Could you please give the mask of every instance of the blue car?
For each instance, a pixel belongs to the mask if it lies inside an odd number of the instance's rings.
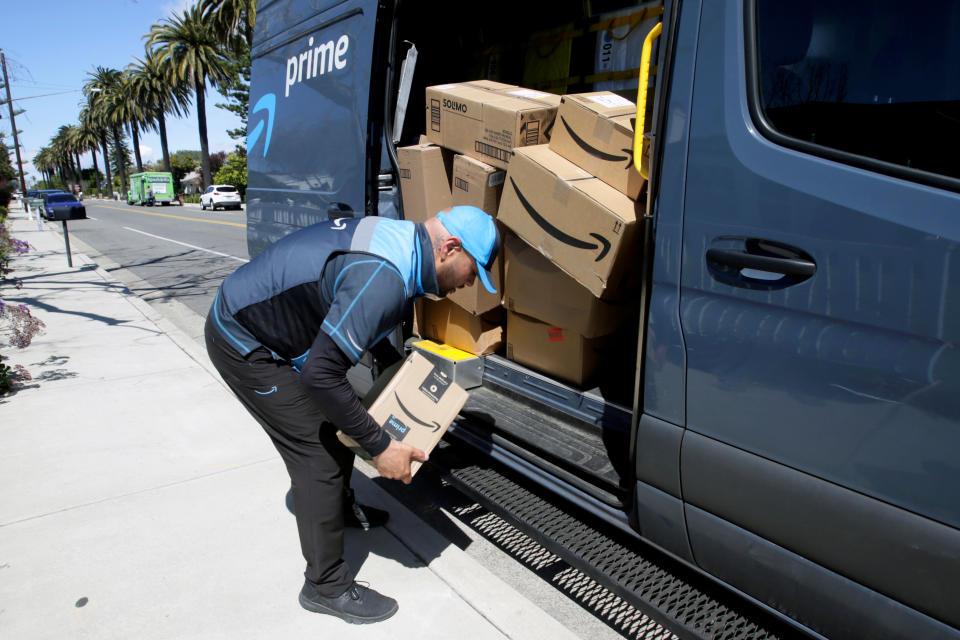
[[[43,217],[48,220],[65,220],[86,219],[85,206],[73,196],[67,193],[60,192],[58,193],[50,193],[43,196],[43,205],[41,209]]]

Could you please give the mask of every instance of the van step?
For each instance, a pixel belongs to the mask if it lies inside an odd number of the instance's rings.
[[[589,515],[576,513],[574,508],[551,496],[539,495],[508,477],[508,472],[489,467],[483,463],[447,470],[446,479],[459,490],[534,539],[544,547],[587,575],[683,639],[714,640],[797,638],[805,637],[791,627],[723,589],[693,571],[643,543],[591,521]]]

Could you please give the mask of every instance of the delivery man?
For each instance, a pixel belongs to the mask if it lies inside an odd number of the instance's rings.
[[[426,461],[426,453],[391,439],[367,413],[345,375],[367,350],[385,368],[401,359],[387,337],[411,311],[414,300],[427,294],[443,296],[478,279],[494,294],[490,271],[501,244],[494,220],[478,208],[458,205],[420,224],[377,217],[334,219],[301,229],[283,238],[224,280],[208,315],[204,333],[209,357],[237,397],[267,432],[285,462],[291,481],[301,548],[306,561],[305,582],[298,598],[304,608],[358,623],[384,621],[399,609],[396,601],[358,583],[342,558],[344,525],[366,527],[386,522],[387,513],[356,505],[349,484],[354,455],[335,437],[338,428],[370,453],[381,477],[411,482],[411,460]]]

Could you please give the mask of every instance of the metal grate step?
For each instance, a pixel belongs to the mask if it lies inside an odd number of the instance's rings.
[[[618,533],[589,522],[589,517],[572,514],[570,508],[559,500],[535,494],[494,468],[472,465],[448,471],[448,481],[482,505],[539,542],[543,546],[682,638],[721,640],[792,638],[804,638],[802,634],[751,604],[731,594],[668,557],[636,541],[622,540]]]

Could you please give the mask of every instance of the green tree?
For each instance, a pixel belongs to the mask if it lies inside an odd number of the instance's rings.
[[[0,207],[7,207],[10,201],[12,193],[15,189],[16,180],[18,175],[10,159],[10,151],[3,140],[0,138]]]
[[[121,140],[120,131],[125,122],[124,115],[120,106],[124,100],[123,89],[123,74],[115,69],[97,66],[94,72],[88,72],[88,80],[84,85],[83,89],[89,104],[96,116],[111,133],[113,138],[111,149],[114,153],[121,153],[126,147]],[[113,165],[120,173],[120,183],[124,186],[127,182],[126,170],[128,157],[118,155],[111,158]]]
[[[100,142],[100,134],[90,118],[89,108],[84,106],[81,110],[79,119],[80,123],[78,127],[76,143],[80,152],[84,152],[89,151],[92,158],[94,182],[97,191],[101,190],[100,174],[97,159],[97,147]]]
[[[241,122],[241,126],[235,129],[227,130],[227,134],[234,140],[238,141],[235,150],[245,149],[247,134],[247,127],[250,91],[250,69],[251,65],[250,50],[244,40],[239,40],[239,50],[229,59],[227,76],[218,87],[219,93],[225,98],[227,102],[215,103],[216,107],[229,111],[238,117]]]
[[[189,90],[184,83],[175,82],[171,68],[155,50],[147,48],[143,60],[135,58],[130,68],[139,102],[143,107],[148,126],[159,133],[161,144],[163,170],[171,171],[165,119],[167,114],[179,117],[186,115],[190,99]]]
[[[256,0],[200,0],[200,7],[204,15],[209,17],[216,25],[222,44],[231,52],[227,78],[218,86],[218,90],[227,101],[215,105],[234,114],[241,120],[241,127],[226,131],[231,138],[237,141],[236,149],[245,151],[250,87],[251,50],[256,17]]]
[[[181,181],[186,175],[194,171],[200,164],[200,152],[178,151],[171,156],[170,160],[171,168],[177,192],[182,192]]]
[[[215,180],[215,184],[229,184],[235,186],[244,199],[247,185],[247,165],[245,153],[239,151],[229,155],[226,160],[223,166],[216,175]]]
[[[224,44],[233,44],[233,39],[237,38],[241,39],[246,43],[248,51],[252,48],[253,35],[257,14],[257,0],[200,0],[199,7],[202,14],[210,19],[219,33],[224,34]]]
[[[221,51],[221,45],[212,19],[204,18],[200,7],[196,5],[154,26],[146,37],[148,48],[156,48],[158,54],[171,71],[176,82],[192,84],[196,97],[199,133],[202,156],[202,179],[204,186],[210,185],[211,176],[205,102],[205,90],[208,82],[215,87],[226,77],[228,61]]]
[[[81,126],[88,129],[94,133],[99,142],[104,163],[104,169],[106,176],[107,190],[112,182],[112,178],[107,141],[107,129],[104,123],[103,117],[94,109],[88,96],[85,106],[81,110],[80,116]],[[94,155],[94,162],[97,162]],[[98,181],[98,188],[101,188]]]

